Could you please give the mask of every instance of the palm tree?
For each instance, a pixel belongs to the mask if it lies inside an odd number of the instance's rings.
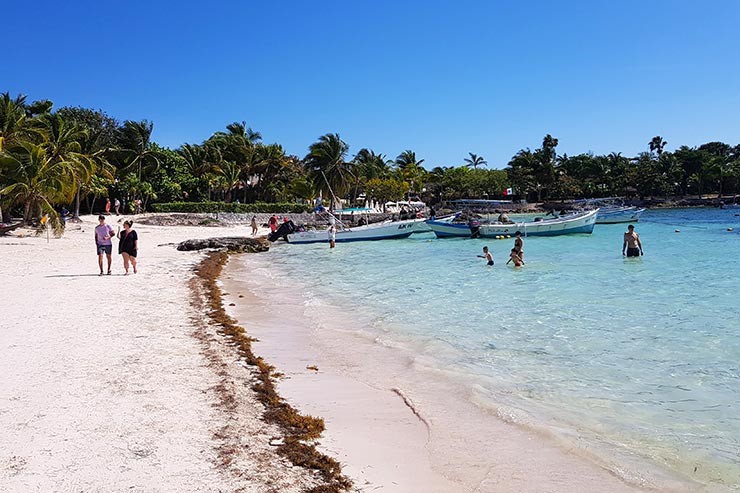
[[[389,172],[389,162],[383,154],[375,154],[374,151],[363,148],[355,156],[354,161],[357,171],[358,178],[363,177],[368,179],[385,177]]]
[[[215,132],[206,144],[218,147],[225,160],[233,161],[244,167],[247,166],[251,158],[251,154],[254,149],[261,141],[261,134],[247,127],[245,122],[235,122],[226,126],[227,132]]]
[[[59,214],[55,210],[55,204],[70,202],[74,196],[77,189],[75,170],[77,163],[65,160],[53,159],[43,146],[28,142],[8,148],[0,157],[0,168],[6,174],[9,184],[0,190],[0,195],[8,196],[9,205],[20,204],[24,207],[23,222],[30,223],[33,216],[39,217],[43,214],[48,214],[56,230],[61,227]]]
[[[153,129],[153,123],[146,120],[138,121],[126,120],[121,130],[121,152],[123,155],[126,171],[130,171],[137,170],[137,177],[141,182],[142,172],[142,168],[157,169],[160,163],[161,153],[153,149],[153,145],[151,140],[151,136]]]
[[[26,125],[27,121],[25,106],[26,96],[20,95],[13,99],[11,98],[9,92],[0,94],[0,152],[3,150],[4,146],[12,144],[16,138],[25,136],[29,131]]]
[[[270,144],[268,145],[259,145],[254,149],[252,162],[250,171],[256,178],[257,194],[257,198],[265,199],[264,194],[275,196],[271,191],[279,190],[274,185],[278,182],[285,182],[289,181],[289,176],[292,172],[293,167],[291,158],[286,155],[284,150],[280,144]]]
[[[226,126],[227,132],[215,132],[211,139],[217,140],[228,141],[229,143],[244,146],[253,147],[262,140],[261,134],[246,126],[246,122],[242,121],[241,123],[237,122],[234,122]]]
[[[2,153],[4,147],[14,144],[19,138],[23,137],[27,134],[25,104],[26,96],[19,95],[14,99],[11,98],[9,92],[0,94],[0,153]],[[0,222],[3,222],[3,211],[0,203]],[[4,181],[0,180],[0,188],[2,188]],[[0,193],[0,202],[3,197]],[[0,172],[0,179],[3,175]]]
[[[464,159],[467,167],[471,167],[475,169],[479,166],[484,166],[488,164],[486,160],[481,156],[469,152],[469,158]]]
[[[103,178],[112,179],[112,169],[103,155],[103,149],[95,150],[98,135],[94,135],[75,122],[66,120],[58,113],[45,113],[36,120],[34,125],[45,139],[41,144],[53,161],[67,161],[72,165],[76,186],[74,214],[73,218],[78,220],[79,216],[80,199],[82,187],[88,184],[96,172]]]
[[[395,163],[398,168],[402,170],[409,166],[415,166],[420,167],[424,160],[425,159],[417,160],[414,152],[410,150],[406,150],[399,154],[396,159]]]
[[[197,179],[197,190],[199,194],[203,194],[202,188],[204,185],[207,189],[206,197],[209,201],[211,197],[211,178],[217,167],[211,156],[220,151],[205,146],[184,144],[177,151],[186,164],[186,170],[189,175]]]
[[[326,191],[328,195],[334,196],[334,191],[341,196],[347,191],[353,177],[350,163],[345,161],[349,146],[342,140],[338,134],[326,134],[310,146],[308,155],[303,159],[307,170],[319,190]],[[329,209],[333,210],[334,199]]]
[[[654,136],[649,143],[649,147],[651,152],[656,152],[659,158],[663,152],[663,148],[668,144],[661,136]]]
[[[243,183],[241,179],[241,167],[237,164],[230,161],[225,161],[220,167],[219,176],[222,180],[226,194],[224,200],[226,202],[232,202],[232,191]]]

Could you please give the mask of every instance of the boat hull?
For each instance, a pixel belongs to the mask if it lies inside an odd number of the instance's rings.
[[[434,233],[437,238],[464,237],[471,237],[470,227],[466,224],[459,224],[433,220],[428,220],[426,223]]]
[[[483,238],[494,238],[498,236],[504,236],[508,235],[513,236],[516,231],[520,231],[525,236],[553,236],[571,234],[591,234],[596,223],[596,218],[598,213],[598,209],[592,211],[554,219],[524,223],[502,224],[484,224],[479,226],[477,236]]]
[[[638,222],[640,216],[646,209],[638,209],[634,207],[625,208],[608,209],[600,208],[596,221],[597,224],[611,224],[633,222]]]
[[[424,221],[417,218],[417,220],[410,220],[380,223],[338,230],[335,235],[335,242],[340,243],[362,241],[371,241],[391,239],[400,239],[407,238],[413,233],[417,223]],[[287,235],[287,242],[297,244],[320,243],[329,243],[327,230],[312,230],[299,232]]]

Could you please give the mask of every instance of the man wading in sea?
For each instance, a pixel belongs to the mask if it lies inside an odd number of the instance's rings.
[[[630,224],[628,227],[628,231],[624,233],[623,249],[622,251],[624,257],[625,253],[626,248],[626,257],[636,257],[644,254],[639,236],[634,230],[634,226]]]

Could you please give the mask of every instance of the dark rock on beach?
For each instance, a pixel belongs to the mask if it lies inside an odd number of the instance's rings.
[[[177,251],[189,251],[207,249],[215,249],[224,250],[234,253],[242,253],[246,252],[251,253],[263,252],[269,250],[269,244],[266,240],[261,238],[239,237],[216,237],[218,238],[198,239],[187,240],[180,243],[177,247]]]

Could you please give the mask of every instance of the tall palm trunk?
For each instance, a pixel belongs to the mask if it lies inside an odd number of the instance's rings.
[[[74,210],[73,219],[78,220],[79,220],[80,203],[81,193],[81,186],[78,186],[75,198],[75,206]]]
[[[27,200],[24,204],[24,208],[23,221],[27,225],[31,223],[31,202]]]

